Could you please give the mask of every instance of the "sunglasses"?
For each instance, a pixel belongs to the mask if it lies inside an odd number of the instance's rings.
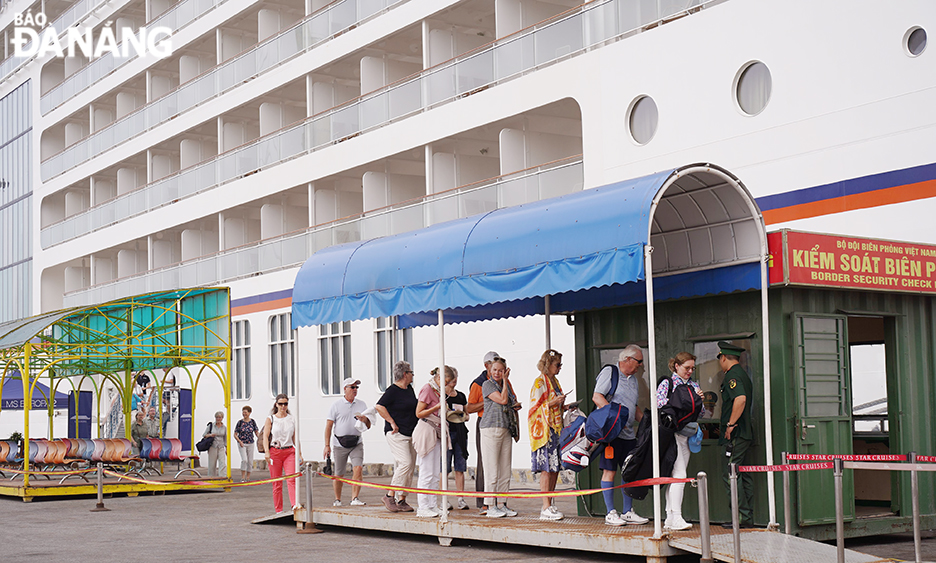
[[[277,404],[280,406],[288,406],[288,402],[278,402]]]
[[[633,357],[628,357],[638,363],[640,365],[644,364],[642,359],[637,359]]]
[[[358,385],[349,385],[348,388],[356,390],[360,388],[359,387]]]

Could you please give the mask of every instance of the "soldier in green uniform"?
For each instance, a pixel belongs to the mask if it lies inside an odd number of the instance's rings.
[[[740,365],[739,361],[744,349],[728,342],[720,341],[717,344],[719,348],[718,362],[725,374],[721,388],[721,398],[722,402],[719,444],[726,446],[726,465],[723,476],[726,489],[730,496],[730,480],[727,464],[747,465],[748,461],[747,457],[753,438],[751,415],[752,382],[749,376]],[[753,528],[753,481],[750,473],[739,473],[739,523],[741,528]],[[731,527],[730,521],[724,527]]]

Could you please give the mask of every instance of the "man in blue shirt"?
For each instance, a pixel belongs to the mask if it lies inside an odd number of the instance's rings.
[[[618,379],[617,387],[611,401],[622,405],[628,409],[628,420],[617,437],[600,454],[599,467],[602,471],[601,488],[608,489],[613,486],[614,476],[636,444],[636,428],[644,413],[636,408],[639,392],[636,374],[643,362],[643,355],[639,346],[631,344],[620,353],[616,371],[612,366],[605,366],[599,374],[592,399],[598,409],[610,403],[606,397],[611,389],[611,378],[616,375]],[[614,506],[614,490],[604,490],[603,495],[607,511],[605,522],[611,526],[621,526],[627,524],[645,524],[649,520],[638,515],[632,508],[632,500],[627,494],[622,494],[623,499],[622,514],[618,513]]]

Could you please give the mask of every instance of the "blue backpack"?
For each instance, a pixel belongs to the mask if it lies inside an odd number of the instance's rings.
[[[612,369],[610,390],[605,396],[609,403],[603,407],[597,409],[589,414],[585,423],[585,434],[587,439],[593,442],[610,443],[618,436],[628,420],[629,410],[622,405],[611,401],[616,391],[620,373],[617,366],[609,365]]]

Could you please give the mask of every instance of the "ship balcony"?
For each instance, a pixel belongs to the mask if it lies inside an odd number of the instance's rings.
[[[208,254],[160,268],[71,291],[65,293],[63,306],[68,307],[106,301],[125,296],[181,287],[208,286],[233,282],[237,280],[299,266],[316,251],[340,243],[365,240],[412,231],[440,222],[464,217],[506,206],[553,197],[582,190],[583,184],[583,163],[580,155],[510,174],[391,205],[300,230]]]
[[[638,31],[650,23],[662,21],[687,12],[685,6],[661,17],[659,10],[648,13],[634,12],[616,0],[606,0],[580,6],[561,15],[479,48],[267,135],[137,190],[43,228],[39,237],[42,247],[47,248],[188,197],[209,191],[230,182],[358,136],[367,132],[481,91]],[[43,177],[60,173],[68,154],[67,150],[41,163]],[[247,52],[245,72],[257,70],[255,55]],[[304,23],[272,39],[277,42],[302,27]],[[692,0],[688,4],[698,7],[700,1]],[[69,163],[77,162],[77,158],[68,158]]]

